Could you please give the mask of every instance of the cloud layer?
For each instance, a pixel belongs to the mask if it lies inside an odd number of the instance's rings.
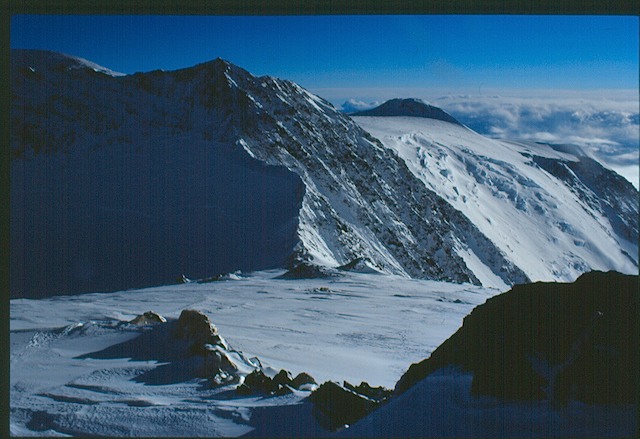
[[[361,100],[355,99],[347,99],[342,105],[340,109],[346,113],[350,113],[355,112],[367,110],[374,108],[384,103],[379,101],[369,102],[365,102]]]

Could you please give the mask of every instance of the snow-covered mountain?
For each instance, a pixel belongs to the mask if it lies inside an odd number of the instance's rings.
[[[556,145],[519,141],[506,141],[490,139],[444,117],[430,117],[433,107],[410,99],[411,111],[398,113],[399,101],[391,101],[375,109],[354,114],[354,120],[389,148],[397,152],[424,186],[435,192],[468,218],[518,267],[532,280],[555,280],[572,281],[589,269],[614,270],[635,275],[638,270],[638,192],[631,183],[586,155],[579,147],[572,145]],[[471,255],[465,259],[469,266],[475,266]],[[420,105],[425,109],[421,112],[414,107]]]
[[[305,264],[337,267],[360,261],[373,270],[422,278],[502,286],[526,281],[528,277],[473,222],[418,179],[397,153],[386,147],[327,102],[291,82],[270,77],[257,77],[221,59],[173,72],[158,71],[121,76],[80,59],[49,52],[16,50],[12,53],[11,160],[11,290],[14,295],[45,295],[61,292],[100,291],[166,283],[185,275],[195,279],[231,270],[251,270]]]

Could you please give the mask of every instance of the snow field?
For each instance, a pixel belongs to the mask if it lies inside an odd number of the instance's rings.
[[[240,397],[227,388],[210,389],[200,378],[162,385],[147,385],[132,380],[137,376],[163,365],[151,358],[147,360],[74,358],[137,337],[141,328],[122,323],[150,309],[168,318],[177,318],[183,309],[196,309],[208,315],[232,348],[242,352],[249,358],[257,356],[264,366],[275,372],[283,368],[295,374],[305,371],[320,383],[326,380],[347,381],[357,384],[363,381],[392,388],[410,364],[424,358],[460,326],[465,315],[498,291],[474,286],[411,280],[397,276],[355,273],[333,278],[296,280],[275,279],[284,272],[276,270],[249,274],[238,279],[202,284],[192,283],[130,291],[63,296],[40,300],[20,299],[11,301],[11,345],[10,378],[11,432],[15,435],[51,435],[55,434],[125,436],[236,436],[250,432],[269,410],[294,410],[309,393],[301,391],[282,397]],[[310,417],[305,428],[321,431]],[[251,420],[254,412],[264,413]]]

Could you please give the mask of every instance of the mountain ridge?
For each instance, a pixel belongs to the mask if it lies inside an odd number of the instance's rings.
[[[355,121],[402,157],[419,180],[466,216],[533,280],[572,281],[584,272],[593,269],[605,271],[611,269],[626,273],[635,273],[638,269],[638,193],[631,183],[587,156],[579,148],[526,141],[508,141],[487,138],[465,127],[438,120],[412,117],[354,117]]]
[[[108,271],[105,264],[93,260],[108,241],[100,229],[70,221],[85,230],[81,236],[93,244],[77,262],[74,254],[88,245],[68,227],[51,248],[59,248],[57,257],[29,257],[41,218],[64,222],[64,218],[97,218],[111,210],[115,236],[137,236],[127,224],[147,224],[144,241],[131,241],[144,250],[138,254],[122,247],[111,256],[122,263],[111,277],[131,278],[131,256],[144,261],[145,287],[179,277],[202,278],[223,272],[309,264],[335,268],[366,260],[377,271],[413,277],[504,287],[531,279],[508,255],[510,250],[498,247],[463,211],[435,188],[420,182],[411,161],[322,99],[290,81],[267,76],[258,77],[220,58],[185,69],[112,76],[87,68],[81,72],[66,69],[31,71],[23,56],[12,56],[12,196],[18,209],[12,209],[12,245],[14,278],[31,284],[26,290],[49,289],[42,275],[37,282],[27,281],[37,270],[32,259],[47,267],[48,278],[57,272],[79,291],[90,289],[96,273]],[[66,178],[92,190],[53,185],[58,202],[32,191],[34,187],[45,187]],[[469,131],[455,122],[411,117]],[[232,210],[237,227],[229,226],[224,209]],[[161,262],[153,259],[162,241],[166,247]],[[40,212],[32,219],[23,215],[30,208]],[[255,239],[262,243],[257,251],[250,246]],[[252,214],[242,217],[243,208]],[[77,268],[71,273],[64,265]]]

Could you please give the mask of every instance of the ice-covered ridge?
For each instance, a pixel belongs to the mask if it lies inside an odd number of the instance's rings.
[[[636,273],[638,269],[638,192],[619,176],[586,156],[579,148],[528,142],[511,142],[486,138],[465,127],[437,120],[411,117],[354,117],[357,123],[400,155],[416,177],[466,216],[503,251],[513,263],[524,270],[531,279],[572,281],[589,269],[609,270],[613,269],[626,273]],[[464,257],[468,264],[473,264],[472,258]]]
[[[31,70],[34,73],[42,74],[49,70],[54,70],[59,72],[77,69],[87,69],[113,77],[125,76],[125,74],[114,71],[83,58],[46,50],[24,49],[11,49],[11,60],[13,64],[26,64]]]

